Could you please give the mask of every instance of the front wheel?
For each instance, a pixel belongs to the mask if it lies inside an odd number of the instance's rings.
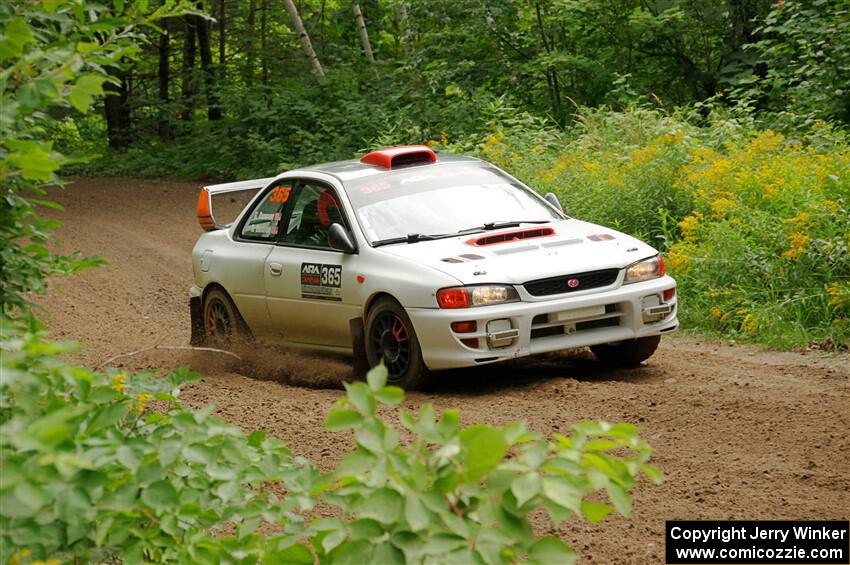
[[[391,298],[381,298],[370,310],[366,320],[365,331],[365,343],[367,359],[370,366],[376,366],[382,359],[388,371],[388,384],[399,386],[405,389],[414,389],[422,387],[427,381],[428,371],[422,358],[420,346],[411,322],[403,307]]]
[[[661,336],[657,335],[613,343],[596,345],[589,347],[600,362],[611,367],[632,367],[638,365],[653,355],[660,341]]]

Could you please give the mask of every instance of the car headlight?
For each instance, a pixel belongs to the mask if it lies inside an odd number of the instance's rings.
[[[463,287],[452,287],[441,289],[437,292],[437,300],[440,308],[464,308],[489,305],[519,301],[519,295],[512,285],[476,285]]]
[[[626,272],[624,280],[624,284],[644,281],[662,277],[665,273],[665,265],[662,257],[659,253],[658,255],[637,262],[626,267]]]

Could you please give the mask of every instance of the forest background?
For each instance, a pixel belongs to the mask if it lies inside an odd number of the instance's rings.
[[[70,111],[52,133],[58,150],[102,157],[66,168],[66,172],[225,180],[269,176],[301,165],[354,157],[369,149],[396,144],[427,143],[442,151],[477,155],[496,162],[541,192],[554,191],[570,215],[611,225],[649,240],[666,254],[669,269],[680,281],[685,326],[780,347],[844,348],[850,335],[850,236],[847,125],[850,120],[850,7],[841,0],[795,1],[771,0],[456,0],[209,0],[195,3],[197,13],[162,19],[157,32],[146,32],[139,51],[115,62],[100,111],[83,115]]]

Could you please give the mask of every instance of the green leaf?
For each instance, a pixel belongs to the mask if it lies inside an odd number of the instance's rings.
[[[551,536],[546,536],[534,543],[529,550],[529,559],[531,563],[565,565],[574,563],[576,558],[574,551],[561,540],[559,538]]]
[[[4,26],[2,42],[0,40],[0,59],[7,59],[16,58],[22,55],[23,51],[23,46],[33,41],[34,37],[23,17],[15,17]]]
[[[410,493],[405,498],[405,504],[404,508],[405,518],[411,530],[415,532],[424,529],[429,525],[431,516],[416,493]]]
[[[648,478],[656,484],[659,484],[663,482],[665,477],[662,471],[656,467],[650,464],[642,464],[641,469]]]
[[[344,542],[335,548],[329,556],[328,562],[343,565],[362,565],[368,563],[372,563],[372,544],[364,540],[359,540],[355,541],[348,541]]]
[[[68,99],[74,108],[83,113],[87,112],[93,102],[95,96],[103,95],[103,90],[102,86],[106,79],[103,75],[87,74],[80,77],[69,92]]]
[[[142,490],[141,499],[143,503],[155,509],[160,510],[175,507],[177,503],[177,492],[171,483],[166,480],[161,480],[152,484],[148,487]]]
[[[385,487],[376,490],[353,505],[352,510],[358,517],[374,519],[383,524],[392,524],[398,521],[401,514],[403,503],[403,497],[396,491]]]
[[[382,404],[392,406],[399,404],[404,398],[404,390],[399,387],[393,386],[387,386],[375,392],[376,399]]]
[[[594,524],[601,521],[613,510],[610,505],[601,503],[595,503],[585,500],[581,501],[581,511],[587,521]]]
[[[376,520],[364,518],[352,521],[348,526],[350,531],[351,539],[356,540],[362,539],[371,540],[383,536],[385,531],[382,525]]]
[[[576,513],[581,512],[581,504],[582,493],[572,485],[565,479],[553,477],[547,477],[542,480],[542,490],[546,497],[553,502]]]
[[[462,537],[453,534],[445,533],[438,533],[428,538],[423,548],[423,552],[430,555],[435,555],[439,556],[447,554],[457,549],[463,548],[467,546],[467,540]]]
[[[348,409],[337,408],[328,413],[324,423],[325,428],[331,431],[338,431],[357,427],[363,420],[363,416],[358,412],[354,410]]]
[[[632,508],[630,495],[620,486],[612,482],[605,487],[610,500],[619,513],[626,517],[630,516]]]
[[[253,516],[253,517],[245,519],[239,526],[237,530],[237,538],[242,539],[251,534],[258,528],[261,522],[261,516]]]
[[[373,392],[377,392],[386,386],[388,372],[385,366],[381,363],[370,370],[367,374],[367,381],[370,388]]]
[[[375,547],[370,563],[379,564],[393,565],[397,564],[401,565],[405,563],[405,557],[401,550],[395,547],[389,542],[385,542]]]
[[[459,435],[461,444],[467,451],[466,464],[466,471],[465,476],[467,480],[474,481],[480,478],[493,468],[501,461],[508,449],[508,445],[501,430],[484,425],[475,425],[462,430]]]
[[[376,403],[373,393],[367,385],[361,382],[345,383],[348,398],[358,411],[363,415],[374,415],[376,407]]]
[[[17,484],[14,489],[14,494],[18,501],[32,511],[36,511],[43,507],[47,501],[47,497],[44,491],[38,486],[26,481]]]
[[[529,472],[514,479],[511,483],[510,489],[517,501],[517,506],[521,507],[528,501],[534,497],[540,490],[541,484],[540,476],[534,472]]]
[[[288,565],[313,565],[315,560],[309,548],[301,544],[295,544],[279,551],[274,551],[267,553],[267,563],[284,563]]]

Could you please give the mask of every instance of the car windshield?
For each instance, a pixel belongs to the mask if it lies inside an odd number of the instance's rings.
[[[492,167],[482,164],[457,163],[428,167],[413,167],[390,172],[377,178],[367,177],[346,182],[346,187],[360,223],[371,243],[405,237],[411,242],[421,239],[407,237],[413,234],[424,236],[445,236],[467,231],[490,229],[504,223],[520,222],[546,222],[562,218],[558,214],[527,188]]]

